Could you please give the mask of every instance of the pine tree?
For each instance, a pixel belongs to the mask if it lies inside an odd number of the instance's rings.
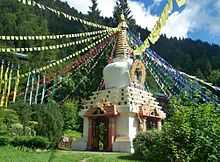
[[[88,15],[90,16],[91,21],[95,22],[99,22],[98,21],[100,17],[100,9],[99,11],[97,7],[98,5],[97,0],[91,0],[92,4],[92,5],[93,6],[89,7],[90,11],[88,11]]]
[[[201,79],[204,79],[204,75],[199,67],[196,71],[196,76]]]
[[[132,15],[131,16],[131,11],[128,5],[128,4],[127,0],[117,0],[116,3],[116,5],[114,9],[113,15],[117,24],[118,23],[120,22],[120,17],[122,13],[123,13],[126,19],[128,24],[130,25],[134,25],[136,23]]]

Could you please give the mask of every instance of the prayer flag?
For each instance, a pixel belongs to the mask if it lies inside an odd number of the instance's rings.
[[[180,7],[181,7],[186,4],[186,0],[176,0],[177,5]]]

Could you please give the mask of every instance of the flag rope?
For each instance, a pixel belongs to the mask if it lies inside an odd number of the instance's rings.
[[[39,72],[45,71],[53,67],[58,65],[71,59],[74,57],[78,56],[83,53],[87,51],[91,48],[93,47],[104,40],[110,37],[112,35],[108,35],[104,37],[91,44],[84,48],[66,57],[56,61],[48,65],[44,66],[40,68],[35,69],[29,72],[22,74],[21,73],[21,78],[27,77],[30,74],[41,73]]]
[[[105,30],[97,30],[99,31],[86,32],[70,34],[48,35],[43,35],[33,36],[35,35],[30,36],[26,35],[27,36],[14,36],[4,35],[0,36],[0,40],[5,41],[20,41],[37,40],[55,40],[64,39],[77,38],[81,38],[94,35],[105,33],[109,33],[111,31]]]
[[[0,48],[0,53],[6,53],[23,52],[34,52],[39,51],[37,52],[42,51],[53,50],[65,48],[71,47],[77,45],[78,45],[89,42],[89,41],[96,40],[96,39],[106,35],[106,33],[102,33],[104,34],[101,34],[97,36],[90,37],[85,39],[71,42],[61,44],[45,46],[32,47],[26,48]]]

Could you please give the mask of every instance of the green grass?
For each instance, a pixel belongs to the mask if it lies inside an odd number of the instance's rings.
[[[40,152],[28,151],[30,152],[25,151],[21,151],[11,146],[3,146],[5,147],[0,147],[0,162],[142,162],[134,159],[131,155],[124,153],[105,153],[89,152],[63,151],[55,150],[57,151]]]

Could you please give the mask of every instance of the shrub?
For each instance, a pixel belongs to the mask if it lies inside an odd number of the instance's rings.
[[[50,147],[50,143],[48,139],[43,137],[37,136],[30,138],[28,142],[31,149],[32,148],[47,149]]]
[[[67,137],[72,138],[74,140],[81,138],[81,133],[76,131],[70,130],[65,130],[64,132],[64,136]]]
[[[211,104],[203,104],[199,105],[195,104],[190,106],[180,106],[171,118],[165,125],[163,131],[163,143],[166,143],[169,156],[174,160],[178,160],[181,159],[187,161],[197,162],[198,161],[202,162],[211,161],[217,161],[217,159],[220,159],[220,116],[216,110],[216,106]]]
[[[63,116],[62,116],[60,107],[54,102],[53,101],[49,101],[47,104],[41,105],[36,105],[33,110],[34,112],[34,120],[37,121],[36,132],[37,135],[46,137],[52,142],[54,146],[58,146],[57,145],[60,139],[63,134]]]
[[[205,162],[209,161],[216,162],[220,159],[220,116],[216,110],[216,106],[211,104],[204,104],[200,105],[192,104],[188,106],[178,106],[173,115],[165,124],[161,132],[160,133],[150,132],[145,134],[141,134],[136,137],[134,141],[134,145],[135,153],[140,156],[145,157],[146,161],[157,162],[168,162],[172,161],[185,162]]]
[[[0,146],[8,145],[9,144],[11,140],[10,137],[4,136],[0,136]]]
[[[79,105],[77,101],[66,101],[62,107],[60,108],[62,108],[62,112],[64,120],[64,129],[67,130],[73,130],[80,131],[80,130],[82,127],[82,119],[79,115]]]
[[[0,129],[3,130],[1,129],[9,130],[9,128],[10,128],[12,124],[17,123],[19,122],[19,118],[17,113],[16,112],[16,111],[8,109],[0,109]]]
[[[35,149],[48,149],[50,147],[50,143],[48,139],[44,137],[38,136],[32,136],[34,137],[26,136],[19,136],[17,137],[16,137],[12,140],[11,144],[16,147],[25,147]]]
[[[161,134],[159,131],[155,130],[152,130],[147,132],[139,134],[134,140],[133,143],[134,144],[135,156],[140,159],[144,159],[147,161],[160,161],[161,157],[160,152],[162,148],[158,149],[158,147],[162,147],[160,146]]]
[[[20,136],[35,136],[36,134],[35,130],[31,128],[26,126],[27,127],[23,127],[23,125],[19,123],[15,123],[17,124],[13,124],[10,129],[10,133],[14,136],[17,136],[15,135]],[[25,128],[25,132],[24,130]]]

